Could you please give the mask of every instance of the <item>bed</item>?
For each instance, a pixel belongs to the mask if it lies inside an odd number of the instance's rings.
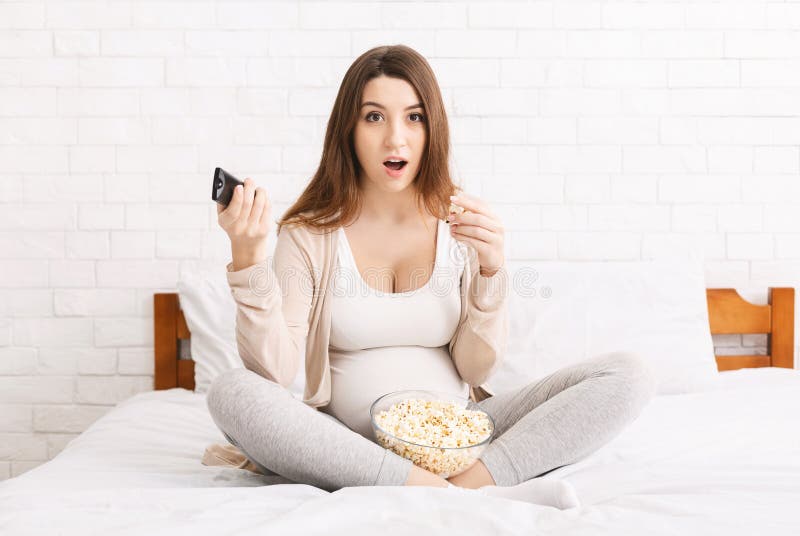
[[[733,289],[706,289],[710,333],[767,333],[767,352],[762,355],[716,356],[721,387],[715,391],[655,397],[636,421],[609,443],[581,461],[549,472],[548,477],[568,479],[575,487],[583,506],[565,510],[438,488],[415,487],[346,488],[333,493],[244,470],[201,465],[200,456],[209,443],[225,441],[206,409],[204,393],[195,393],[189,331],[176,293],[154,294],[155,364],[154,390],[128,398],[89,427],[52,460],[0,485],[0,534],[229,534],[249,532],[276,534],[359,534],[374,531],[390,534],[457,532],[461,534],[634,534],[800,534],[800,426],[800,373],[794,369],[794,288],[771,288],[767,305],[750,304]]]

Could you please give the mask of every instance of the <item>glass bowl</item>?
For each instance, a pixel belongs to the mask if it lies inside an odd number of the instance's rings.
[[[495,424],[488,414],[477,409],[470,410],[484,414],[489,422],[490,430],[488,436],[478,443],[472,445],[459,447],[440,447],[404,440],[381,428],[376,421],[376,416],[383,411],[388,411],[392,405],[410,399],[418,399],[451,403],[461,409],[466,409],[470,399],[443,392],[427,390],[402,390],[385,394],[373,402],[370,408],[370,421],[378,444],[413,462],[414,464],[443,478],[448,478],[461,473],[470,468],[481,455],[494,436]]]

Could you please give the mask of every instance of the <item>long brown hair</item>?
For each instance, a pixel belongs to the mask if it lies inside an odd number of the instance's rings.
[[[353,139],[354,130],[359,117],[364,87],[371,79],[384,75],[405,80],[415,89],[426,111],[426,141],[418,174],[415,178],[417,207],[423,204],[430,213],[441,219],[446,217],[450,203],[449,196],[463,189],[452,181],[449,168],[450,140],[448,123],[440,89],[430,65],[422,55],[406,45],[373,47],[357,58],[347,71],[340,86],[327,127],[320,164],[310,182],[297,200],[277,222],[278,234],[283,225],[297,223],[310,226],[324,232],[350,222],[359,213],[362,201],[358,186],[358,179],[361,169],[356,154]]]

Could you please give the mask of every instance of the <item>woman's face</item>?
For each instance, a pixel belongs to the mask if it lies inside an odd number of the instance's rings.
[[[412,85],[402,79],[392,78],[383,75],[369,81],[365,86],[359,115],[354,134],[355,151],[362,170],[359,180],[362,187],[368,186],[391,192],[401,191],[414,181],[418,171],[426,142],[426,131],[424,123],[427,119],[421,102]],[[407,162],[398,172],[394,172],[384,163],[391,158],[403,160]]]

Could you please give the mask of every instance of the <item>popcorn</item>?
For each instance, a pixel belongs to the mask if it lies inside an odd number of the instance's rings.
[[[444,478],[457,474],[472,465],[485,446],[470,448],[486,441],[493,434],[493,426],[488,416],[482,411],[467,410],[449,402],[420,399],[406,399],[375,415],[375,421],[382,430],[376,430],[376,437],[382,446],[410,460],[419,466]]]

